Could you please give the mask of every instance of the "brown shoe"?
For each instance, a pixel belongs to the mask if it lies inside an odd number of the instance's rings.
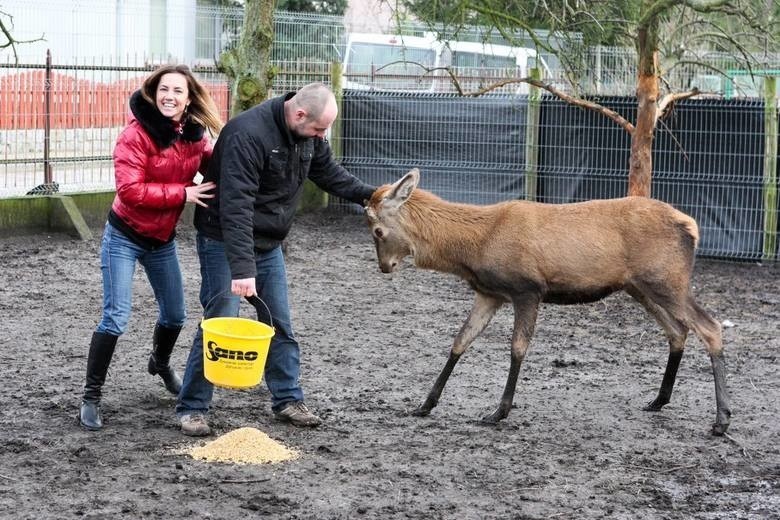
[[[297,401],[288,404],[288,405],[278,412],[274,412],[274,416],[277,420],[290,423],[297,427],[315,427],[321,424],[321,419],[310,411],[302,401]]]
[[[188,414],[184,415],[180,418],[181,430],[182,434],[189,436],[196,437],[208,436],[210,433],[210,428],[204,416],[198,412],[193,414]]]

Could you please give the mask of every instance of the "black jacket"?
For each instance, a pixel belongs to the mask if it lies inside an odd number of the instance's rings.
[[[219,135],[204,181],[213,181],[217,183],[216,197],[207,201],[208,208],[196,206],[194,222],[196,228],[207,237],[224,241],[233,280],[256,276],[254,250],[267,251],[280,244],[289,232],[303,189],[304,180],[308,177],[323,190],[342,198],[361,204],[372,195],[374,188],[357,179],[333,159],[328,141],[318,138],[295,139],[288,129],[284,117],[284,103],[293,93],[266,101],[240,114],[228,122]]]

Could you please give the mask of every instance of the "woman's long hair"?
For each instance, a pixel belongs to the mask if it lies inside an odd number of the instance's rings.
[[[156,92],[162,76],[171,73],[177,73],[183,75],[186,79],[189,92],[190,103],[186,110],[188,118],[211,131],[212,136],[218,134],[223,125],[218,109],[209,92],[193,74],[188,66],[183,64],[176,65],[166,65],[157,69],[148,77],[144,81],[141,88],[141,95],[156,108]]]

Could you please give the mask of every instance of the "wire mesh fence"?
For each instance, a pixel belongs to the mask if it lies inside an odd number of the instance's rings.
[[[129,95],[138,88],[154,66],[126,66],[92,59],[80,65],[51,65],[47,66],[0,64],[0,89],[0,196],[22,194],[35,186],[52,180],[58,182],[61,192],[113,188],[113,167],[111,155],[117,136],[127,121]],[[227,83],[216,70],[202,67],[194,70],[216,101],[223,118],[228,116],[229,96]]]
[[[596,112],[583,110],[551,97],[542,97],[538,127],[529,118],[529,97],[522,95],[492,95],[469,99],[451,94],[348,91],[344,96],[342,121],[343,135],[343,164],[352,172],[375,185],[393,182],[411,168],[421,168],[421,186],[451,201],[483,204],[528,197],[532,188],[534,199],[552,204],[623,196],[627,193],[630,139],[628,132]],[[779,186],[767,184],[765,170],[764,102],[756,99],[724,100],[703,99],[681,102],[658,130],[653,153],[653,197],[663,200],[693,216],[699,223],[701,235],[699,254],[712,257],[753,260],[777,258],[777,249],[768,252],[765,245],[775,243],[776,230],[766,226],[766,218],[779,212],[777,200],[764,198]],[[636,103],[632,97],[602,97],[594,100],[631,120],[635,117]],[[348,212],[350,204],[339,200],[333,204]],[[529,124],[537,136],[529,147]],[[533,188],[529,184],[529,172],[534,174]]]
[[[653,149],[653,173],[652,196],[669,203],[693,216],[698,222],[701,234],[699,255],[738,259],[761,259],[765,254],[763,247],[765,237],[764,216],[777,213],[777,205],[766,207],[763,197],[769,187],[765,183],[765,160],[764,101],[755,99],[699,99],[682,102],[658,127]],[[548,99],[544,101],[541,122],[540,197],[551,203],[624,196],[627,191],[627,174],[630,150],[630,135],[596,113],[576,109],[561,101]],[[636,116],[636,102],[631,97],[599,98],[601,104],[616,111],[631,120]]]
[[[565,202],[625,195],[630,141],[628,133],[594,112],[582,111],[550,97],[542,98],[540,123],[529,128],[528,85],[513,82],[480,97],[461,97],[444,71],[409,69],[400,74],[371,61],[367,70],[346,73],[339,135],[333,135],[347,168],[373,185],[391,182],[413,166],[423,170],[423,186],[452,201],[486,203],[526,197],[528,170],[536,171],[535,196],[545,202]],[[0,196],[21,195],[51,177],[63,192],[113,188],[112,149],[127,116],[127,100],[148,73],[162,62],[188,62],[214,96],[225,119],[229,113],[230,95],[227,77],[214,66],[218,57],[239,42],[243,14],[240,9],[196,4],[183,0],[169,2],[168,18],[179,14],[195,28],[180,42],[167,25],[167,45],[162,45],[146,30],[129,23],[122,30],[134,38],[121,40],[110,27],[128,16],[132,3],[120,2],[110,8],[96,0],[75,3],[53,0],[52,8],[66,32],[82,10],[104,21],[91,31],[71,31],[71,42],[52,49],[53,61],[48,68],[43,59],[47,42],[31,44],[18,64],[6,53],[0,67]],[[714,78],[711,69],[682,66],[670,70],[667,80],[678,89],[694,86],[720,94],[719,100],[683,102],[659,127],[654,152],[654,196],[687,211],[699,221],[703,238],[699,254],[748,260],[765,258],[763,218],[768,210],[765,203],[763,102],[758,99],[763,87],[760,76],[745,75],[727,56],[711,53],[706,58],[731,76]],[[570,78],[579,92],[591,95],[633,121],[635,115],[636,56],[633,50],[600,47],[583,50],[583,69],[567,76],[551,56],[529,54],[508,64],[494,59],[466,57],[465,46],[447,43],[440,56],[456,75],[462,90],[468,92],[527,75],[530,65],[542,68],[545,79],[560,85]],[[271,96],[292,90],[312,81],[332,82],[334,63],[345,63],[350,33],[340,17],[277,12],[275,16],[275,39],[272,58],[275,73]],[[457,34],[464,43],[490,41],[496,50],[506,40],[474,30]],[[760,68],[769,74],[780,61],[768,55]],[[332,199],[331,207],[342,212],[355,210],[346,202]],[[29,3],[13,0],[19,9],[30,9]],[[529,144],[529,131],[537,135]]]
[[[524,169],[524,134],[527,97],[499,95],[471,98],[445,93],[416,93],[347,91],[344,96],[342,122],[344,143],[342,162],[351,172],[370,183],[377,185],[393,182],[411,168],[421,168],[422,186],[451,201],[485,204],[523,197],[522,173]]]

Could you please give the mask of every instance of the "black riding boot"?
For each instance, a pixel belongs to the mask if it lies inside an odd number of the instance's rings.
[[[100,430],[103,425],[100,407],[101,389],[104,383],[118,337],[107,333],[93,332],[88,355],[86,379],[83,398],[80,409],[80,421],[82,426],[89,430]]]
[[[182,380],[169,365],[170,357],[182,327],[174,328],[168,328],[157,323],[154,331],[153,342],[153,350],[149,358],[148,369],[149,373],[153,375],[159,374],[163,380],[166,389],[174,395],[178,395],[182,384]]]

